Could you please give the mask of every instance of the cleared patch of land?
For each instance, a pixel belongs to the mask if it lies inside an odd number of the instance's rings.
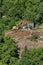
[[[35,30],[27,30],[21,31],[23,30],[19,31],[14,32],[16,31],[12,31],[10,30],[5,32],[5,36],[9,36],[14,40],[16,41],[18,46],[20,49],[19,53],[20,51],[20,54],[25,47],[26,45],[28,49],[31,48],[43,47],[43,41],[39,39],[36,41],[31,41],[30,38],[32,34],[36,34],[40,36],[41,35],[43,35],[43,30],[41,29],[37,29]]]

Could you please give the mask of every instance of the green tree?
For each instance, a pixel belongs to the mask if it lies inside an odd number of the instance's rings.
[[[5,40],[3,41],[5,42],[1,41],[0,44],[0,62],[1,60],[3,64],[4,63],[8,65],[8,64],[15,63],[14,60],[14,58],[16,62],[19,57],[18,52],[17,48],[18,49],[16,44],[13,40],[8,37],[5,37],[1,39]]]

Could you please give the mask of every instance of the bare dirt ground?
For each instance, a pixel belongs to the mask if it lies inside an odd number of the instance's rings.
[[[38,35],[43,35],[43,30],[38,30],[40,29],[36,30],[31,30],[19,31],[15,32],[10,30],[5,32],[5,36],[9,36],[14,40],[16,41],[18,46],[20,49],[20,54],[21,52],[25,47],[26,45],[28,49],[31,48],[43,47],[43,41],[38,39],[37,43],[36,41],[31,41],[29,38],[32,36],[30,35],[34,33]]]

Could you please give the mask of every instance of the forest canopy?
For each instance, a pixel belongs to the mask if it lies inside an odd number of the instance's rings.
[[[1,15],[4,16],[5,16],[11,19],[12,21],[12,19],[17,20],[23,19],[22,18],[23,15],[25,20],[26,18],[29,22],[29,20],[34,21],[42,22],[43,16],[43,0],[0,0],[2,1],[1,4]]]
[[[43,0],[0,0],[0,23],[3,23],[0,25],[3,25],[6,30],[7,28],[7,30],[12,28],[12,26],[16,25],[16,21],[17,22],[24,19],[25,20],[34,22],[38,24],[39,23],[43,23]]]
[[[10,37],[6,37],[4,36],[4,32],[5,30],[9,30],[12,29],[12,26],[16,25],[17,22],[23,20],[31,21],[37,23],[35,24],[41,23],[39,24],[43,23],[43,0],[0,0],[0,65],[43,65],[43,48],[31,49],[32,50],[24,49],[24,51],[22,53],[21,58],[19,58],[18,49],[18,47],[15,41],[13,41]]]

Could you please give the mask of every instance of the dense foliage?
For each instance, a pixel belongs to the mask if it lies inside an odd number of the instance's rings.
[[[34,49],[28,50],[26,48],[24,52],[23,50],[22,57],[19,61],[17,65],[43,65],[43,48],[36,48],[38,49]]]
[[[1,11],[0,9],[1,18],[4,19],[4,22],[6,25],[10,24],[9,25],[8,27],[16,24],[15,23],[15,22],[24,18],[25,19],[29,21],[38,22],[43,22],[43,0],[1,0]],[[5,16],[4,18],[2,17]]]
[[[0,0],[0,65],[43,65],[43,48],[37,49],[39,48],[30,50],[25,49],[22,54],[21,58],[19,58],[18,52],[18,48],[16,44],[16,42],[15,42],[9,37],[5,37],[4,35],[4,31],[7,30],[11,29],[14,24],[15,26],[17,22],[23,20],[23,19],[37,23],[38,23],[38,24],[43,22],[43,0]],[[33,35],[32,38],[34,39],[38,38],[37,37]]]
[[[1,35],[0,40],[0,65],[43,65],[43,48],[32,49],[28,50],[26,46],[24,50],[22,53],[21,58],[19,58],[18,49],[16,43],[17,42],[15,42],[9,37],[2,37]]]
[[[0,38],[0,62],[4,63],[2,64],[12,65],[12,63],[15,64],[15,63],[19,57],[18,53],[18,49],[16,43],[17,42],[15,42],[11,39],[8,37],[3,37],[5,38],[1,37]]]

